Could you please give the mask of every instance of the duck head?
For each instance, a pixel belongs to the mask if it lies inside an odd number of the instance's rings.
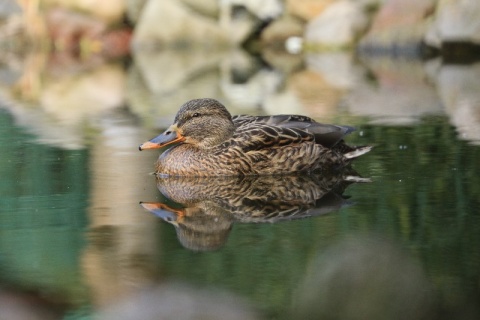
[[[215,99],[204,98],[202,99],[196,99],[189,101],[183,105],[178,112],[172,125],[164,132],[158,136],[140,145],[139,150],[162,148],[166,146],[178,143],[192,144],[202,149],[213,147],[223,142],[232,136],[235,129],[231,115],[225,107]]]

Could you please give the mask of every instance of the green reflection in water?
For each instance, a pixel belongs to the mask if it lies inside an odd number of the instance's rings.
[[[367,138],[382,142],[381,150],[373,156],[372,162],[361,164],[374,168],[378,175],[377,182],[365,188],[358,188],[358,197],[361,201],[358,206],[352,208],[352,213],[360,215],[368,215],[369,220],[366,225],[368,229],[398,237],[402,242],[421,262],[431,280],[440,290],[446,304],[456,308],[464,303],[477,304],[480,300],[480,253],[477,249],[480,244],[480,197],[480,148],[458,140],[455,132],[444,117],[424,121],[421,125],[411,128],[390,128],[374,127],[366,128]]]
[[[408,250],[413,258],[419,261],[431,282],[437,288],[445,308],[454,310],[473,307],[480,297],[480,253],[477,249],[480,245],[480,197],[480,149],[456,138],[456,134],[445,118],[431,118],[413,127],[363,126],[364,136],[348,139],[358,144],[375,143],[376,147],[372,152],[355,163],[355,167],[360,173],[373,178],[374,183],[350,186],[346,192],[356,204],[337,213],[328,216],[271,225],[234,225],[226,246],[216,252],[196,253],[183,249],[178,242],[173,228],[165,224],[162,231],[163,259],[167,275],[203,285],[224,287],[247,297],[265,311],[269,318],[286,319],[299,282],[303,279],[309,263],[328,246],[345,237],[357,233],[377,234],[393,240]]]
[[[480,215],[478,210],[480,189],[480,148],[458,140],[446,118],[424,120],[420,125],[412,127],[361,126],[364,135],[349,138],[350,142],[359,144],[376,143],[376,148],[372,152],[356,161],[355,167],[360,173],[373,179],[374,183],[350,186],[346,192],[356,204],[341,211],[327,216],[275,224],[235,225],[225,246],[217,252],[197,253],[186,250],[179,244],[172,226],[162,223],[161,242],[164,275],[201,285],[223,287],[246,297],[266,313],[269,318],[288,319],[291,305],[297,289],[312,261],[328,247],[342,238],[357,232],[381,234],[396,241],[418,260],[448,307],[455,309],[478,301],[480,281]],[[88,152],[62,150],[34,143],[31,135],[11,124],[12,120],[8,114],[0,112],[0,282],[22,287],[63,294],[70,301],[84,302],[88,295],[80,276],[80,254],[84,244],[84,229],[87,225],[86,210],[88,203]]]
[[[34,143],[34,137],[12,123],[11,115],[0,111],[0,251],[0,280],[3,284],[51,294],[62,297],[67,303],[80,302],[85,296],[80,277],[79,264],[80,252],[84,244],[83,231],[87,224],[86,212],[88,197],[88,176],[87,172],[88,154],[86,150],[68,151]]]

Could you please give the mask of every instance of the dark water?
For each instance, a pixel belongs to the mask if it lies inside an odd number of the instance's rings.
[[[416,121],[378,121],[386,115],[354,112],[356,104],[350,100],[346,108],[328,113],[330,121],[355,125],[358,130],[347,140],[353,144],[374,144],[374,150],[354,163],[354,169],[371,183],[351,183],[340,191],[346,199],[341,208],[308,217],[272,223],[272,219],[260,218],[255,221],[237,215],[229,218],[213,251],[191,251],[181,244],[177,227],[156,217],[139,205],[140,201],[155,202],[166,201],[157,188],[155,178],[150,174],[157,153],[137,152],[137,146],[167,124],[167,120],[152,126],[146,116],[139,116],[131,106],[116,108],[97,114],[77,147],[62,141],[61,134],[54,143],[42,134],[58,124],[46,125],[37,130],[14,110],[29,108],[22,106],[5,106],[0,111],[0,288],[5,300],[12,296],[27,305],[23,308],[44,308],[65,319],[90,318],[97,312],[134,296],[137,291],[156,286],[178,289],[172,281],[186,287],[193,300],[200,297],[204,289],[227,292],[243,299],[247,309],[254,308],[261,314],[260,318],[275,319],[306,318],[315,314],[321,319],[435,319],[442,318],[473,319],[479,315],[480,289],[480,150],[475,139],[463,139],[454,118],[437,112],[409,113]],[[204,230],[214,229],[226,215],[222,210],[213,222],[205,222]],[[431,100],[423,96],[412,109],[420,109]]]

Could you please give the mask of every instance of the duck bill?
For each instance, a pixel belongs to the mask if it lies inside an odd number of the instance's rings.
[[[167,130],[158,136],[146,142],[139,146],[140,151],[148,149],[156,149],[164,147],[171,144],[178,143],[185,141],[185,137],[181,133],[176,124],[170,126]]]
[[[184,215],[184,209],[176,209],[168,206],[162,203],[156,202],[140,202],[140,205],[145,209],[152,213],[163,220],[177,226],[179,221]]]

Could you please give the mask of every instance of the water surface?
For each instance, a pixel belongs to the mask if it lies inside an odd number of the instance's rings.
[[[0,189],[0,283],[4,295],[13,295],[21,301],[24,293],[41,298],[42,305],[59,311],[60,318],[91,317],[100,310],[118,306],[144,288],[175,283],[187,286],[191,296],[201,295],[201,290],[221,290],[244,300],[246,308],[254,308],[265,319],[285,319],[316,311],[320,318],[334,317],[347,319],[358,310],[385,318],[401,309],[405,319],[422,316],[429,318],[445,315],[468,319],[478,316],[480,296],[480,213],[480,151],[478,144],[479,86],[474,76],[478,66],[441,66],[402,61],[364,65],[353,63],[335,73],[326,68],[332,60],[328,55],[308,57],[306,67],[265,68],[255,62],[246,69],[240,69],[236,55],[210,60],[205,65],[195,56],[180,68],[171,71],[176,77],[168,77],[166,62],[179,63],[174,54],[165,53],[145,68],[143,59],[126,69],[115,63],[91,67],[67,77],[72,87],[59,90],[60,80],[45,81],[35,100],[19,98],[18,89],[4,86],[0,119]],[[219,98],[235,113],[265,114],[302,113],[324,121],[354,125],[358,130],[347,139],[352,144],[374,144],[374,150],[357,160],[353,166],[360,176],[371,178],[371,183],[352,183],[342,191],[346,203],[337,209],[311,216],[274,223],[270,221],[229,221],[222,242],[212,250],[191,250],[182,245],[177,228],[152,214],[139,205],[139,201],[156,202],[165,200],[152,175],[156,152],[138,152],[137,146],[167,127],[180,104],[189,99],[202,96]]]

